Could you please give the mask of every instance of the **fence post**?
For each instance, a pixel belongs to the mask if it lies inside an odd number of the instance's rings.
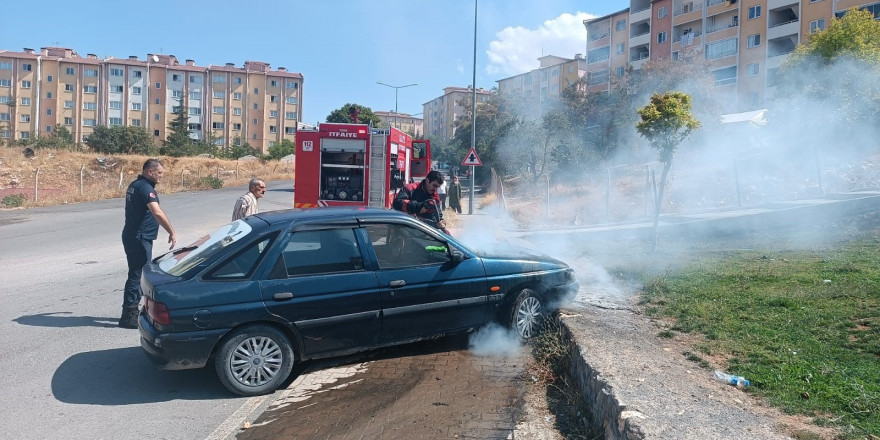
[[[180,182],[181,189],[185,189],[184,174],[184,170],[181,170],[181,174],[180,178],[181,180],[181,184]]]
[[[80,174],[80,195],[83,195],[84,193],[84,181],[83,183],[84,177],[83,178],[84,172],[84,165],[81,165]]]
[[[218,161],[217,168],[217,179],[219,180],[221,177],[221,168],[219,163]]]
[[[120,172],[118,185],[118,189],[122,189],[123,179],[124,170],[123,168]]]
[[[36,203],[38,200],[38,178],[40,170],[41,169],[37,168],[34,175],[34,202]]]

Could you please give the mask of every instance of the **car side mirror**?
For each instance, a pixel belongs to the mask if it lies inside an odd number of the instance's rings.
[[[465,260],[465,256],[460,250],[452,248],[450,250],[451,264],[456,265],[460,263]]]

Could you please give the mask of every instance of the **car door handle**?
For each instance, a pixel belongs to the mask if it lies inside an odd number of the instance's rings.
[[[280,292],[274,294],[273,298],[277,301],[292,299],[293,297],[293,293],[291,292]]]
[[[403,287],[406,284],[404,280],[394,280],[389,283],[389,287],[395,288],[399,287]]]

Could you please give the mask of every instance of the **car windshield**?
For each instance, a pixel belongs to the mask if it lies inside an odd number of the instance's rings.
[[[251,232],[252,228],[242,220],[237,220],[221,227],[209,235],[203,237],[192,244],[169,253],[158,259],[159,269],[171,275],[180,276],[195,266],[205,261],[235,242],[245,237]]]

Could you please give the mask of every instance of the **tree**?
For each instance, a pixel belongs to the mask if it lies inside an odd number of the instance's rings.
[[[76,144],[73,135],[66,127],[58,123],[49,135],[38,138],[35,142],[35,147],[40,148],[63,149],[76,149]]]
[[[476,108],[476,124],[477,128],[475,140],[475,147],[482,162],[483,167],[477,167],[478,179],[484,181],[488,176],[489,170],[495,167],[498,171],[503,173],[510,170],[511,161],[503,160],[511,138],[511,129],[515,126],[519,119],[514,113],[512,103],[501,95],[494,93],[485,101],[478,104]],[[466,110],[455,122],[455,133],[452,140],[454,155],[462,160],[471,147],[472,142],[473,112],[472,97],[464,97],[458,104]]]
[[[181,98],[173,111],[174,117],[169,125],[169,133],[167,139],[163,141],[163,148],[161,153],[172,156],[184,156],[192,154],[192,147],[193,141],[190,137],[188,127],[188,118],[186,109]]]
[[[271,159],[277,160],[289,155],[295,154],[295,144],[291,141],[287,139],[283,139],[282,141],[268,148],[268,154]]]
[[[367,124],[377,128],[381,123],[381,119],[368,107],[362,106],[357,104],[347,103],[342,107],[331,112],[326,118],[326,122],[335,123],[354,123]],[[355,115],[357,116],[357,121],[353,120]]]
[[[94,151],[105,154],[133,154],[150,155],[155,154],[157,150],[148,133],[142,127],[120,126],[96,126],[92,134],[90,134],[85,144]]]
[[[654,213],[654,250],[657,249],[659,237],[659,218],[667,177],[672,165],[675,151],[680,143],[689,136],[692,131],[700,127],[700,122],[692,116],[691,96],[681,92],[668,92],[668,93],[652,95],[650,103],[637,110],[641,120],[636,125],[637,132],[649,141],[652,147],[659,151],[658,157],[663,166],[660,182],[655,196]]]

